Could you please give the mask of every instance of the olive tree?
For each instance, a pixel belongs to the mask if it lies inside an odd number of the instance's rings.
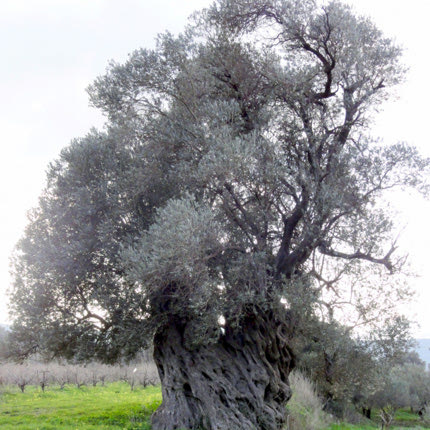
[[[374,392],[369,398],[370,404],[374,407],[379,409],[379,413],[381,420],[381,428],[382,430],[390,428],[393,422],[395,413],[398,409],[407,407],[412,405],[415,399],[411,395],[411,391],[410,380],[405,370],[398,366],[391,369],[385,369],[386,371],[380,378],[380,384],[379,389]]]
[[[290,345],[296,323],[303,316],[295,302],[310,303],[305,312],[313,313],[323,277],[315,262],[322,258],[336,266],[347,261],[349,274],[362,265],[384,268],[374,272],[374,280],[400,270],[403,260],[395,255],[394,223],[383,208],[384,191],[399,187],[413,187],[424,193],[428,161],[421,158],[415,149],[404,144],[380,145],[365,133],[377,106],[388,98],[391,88],[403,80],[404,70],[399,61],[401,51],[366,18],[355,16],[350,8],[335,1],[320,9],[314,1],[282,0],[220,0],[194,17],[193,23],[177,38],[168,33],[159,36],[155,50],[141,49],[132,53],[124,64],[114,64],[89,87],[90,101],[105,113],[108,121],[106,133],[94,133],[72,144],[50,168],[47,188],[17,249],[14,266],[16,280],[11,293],[17,349],[46,348],[55,353],[114,360],[122,355],[131,356],[151,341],[162,386],[163,402],[153,417],[153,429],[281,429],[286,417],[285,405],[291,395],[287,377],[294,363]]]

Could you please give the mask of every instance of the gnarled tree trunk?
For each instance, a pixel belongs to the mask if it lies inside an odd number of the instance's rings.
[[[293,365],[293,360],[285,335],[286,327],[277,323],[267,315],[245,318],[239,330],[233,330],[227,327],[218,342],[188,350],[184,342],[185,325],[180,323],[171,324],[158,331],[155,337],[154,356],[158,368],[162,386],[163,403],[154,415],[152,421],[154,430],[193,429],[218,430],[251,430],[255,429],[276,430],[281,428],[286,418],[286,403],[292,394],[288,384],[288,375]]]

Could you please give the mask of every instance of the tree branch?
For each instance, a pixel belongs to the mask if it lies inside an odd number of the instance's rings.
[[[380,258],[373,257],[372,255],[364,253],[360,251],[350,254],[338,251],[332,249],[327,247],[323,242],[318,248],[318,249],[322,254],[337,258],[341,258],[349,260],[357,259],[369,261],[373,263],[381,264],[385,266],[390,273],[394,273],[394,266],[390,259],[392,254],[397,248],[394,243],[390,249],[384,257]]]

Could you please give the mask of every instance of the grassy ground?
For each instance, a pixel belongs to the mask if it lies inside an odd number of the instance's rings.
[[[390,430],[407,430],[405,429],[424,430],[429,429],[429,425],[424,425],[417,414],[404,410],[398,410],[395,416],[395,421]],[[373,430],[380,429],[380,425],[378,425],[379,419],[372,414],[372,418],[375,422],[368,425],[355,425],[343,423],[339,424],[333,424],[326,430]]]
[[[35,387],[28,387],[24,394],[14,387],[3,391],[0,397],[0,429],[5,430],[38,430],[59,429],[63,430],[82,429],[139,429],[150,430],[150,416],[161,402],[161,393],[158,387],[137,388],[131,393],[129,386],[124,383],[113,383],[103,387],[83,387],[79,389],[73,386],[66,386],[63,390],[49,386],[45,393]]]
[[[344,424],[335,424],[331,426],[326,430],[375,430],[380,429],[380,426],[376,425],[372,426],[365,426],[348,424],[342,423]],[[392,430],[408,430],[412,429],[417,430],[426,430],[427,428],[428,427],[415,426],[409,427],[400,426],[402,427],[396,426],[394,426],[389,429]]]
[[[62,390],[57,387],[50,387],[43,393],[40,388],[32,386],[27,387],[25,393],[21,393],[17,387],[9,387],[0,389],[0,429],[5,430],[44,430],[107,429],[150,430],[150,417],[152,413],[161,403],[161,393],[159,387],[136,388],[132,392],[128,384],[118,382],[109,384],[105,386],[89,387],[84,386],[79,389],[74,386],[67,386]],[[392,430],[401,430],[409,428],[422,429],[419,425],[418,417],[405,411],[400,411],[396,417],[396,426]],[[348,424],[334,424],[326,430],[375,430],[379,426],[356,426]]]

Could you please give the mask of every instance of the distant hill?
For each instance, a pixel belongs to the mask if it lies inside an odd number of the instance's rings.
[[[430,339],[416,339],[417,343],[417,347],[415,349],[416,351],[419,355],[421,359],[427,363],[427,367],[430,363]]]

